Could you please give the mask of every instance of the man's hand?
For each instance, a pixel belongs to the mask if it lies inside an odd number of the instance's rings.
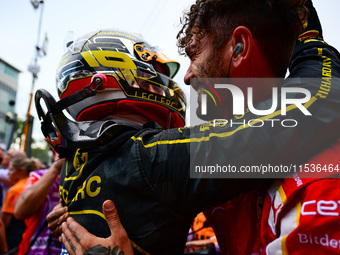
[[[318,33],[318,35],[317,35],[321,40],[323,37],[323,33],[321,24],[316,10],[313,5],[312,0],[307,0],[306,5],[309,11],[308,25],[306,29],[306,31],[317,31]]]
[[[56,176],[57,175],[59,175],[63,165],[65,161],[64,157],[63,159],[58,159],[54,161],[49,170],[49,171],[53,171],[51,170],[55,171]]]
[[[64,245],[70,255],[93,254],[99,255],[104,254],[117,255],[134,255],[132,246],[128,236],[120,221],[117,211],[113,202],[108,200],[103,203],[103,211],[111,232],[111,236],[107,238],[100,238],[91,234],[71,217],[67,218],[66,222],[63,223],[61,227],[63,233],[59,239]]]
[[[51,188],[56,181],[56,179],[59,175],[63,164],[66,159],[59,159],[53,163],[50,167],[47,172],[44,173],[42,177],[33,184],[32,185],[32,180],[30,177],[26,183],[25,190],[21,194],[17,200],[15,204],[14,215],[16,219],[20,220],[24,220],[31,217],[41,209]]]
[[[67,211],[67,207],[63,207],[61,203],[58,204],[58,205],[54,207],[52,211],[47,215],[46,219],[48,223],[48,227],[51,232],[52,235],[56,237],[59,237],[61,234],[62,233],[61,228],[61,224],[66,221],[66,220],[69,216],[69,214]]]

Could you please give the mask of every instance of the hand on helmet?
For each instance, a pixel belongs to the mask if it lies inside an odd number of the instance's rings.
[[[308,20],[308,24],[304,32],[300,37],[301,40],[304,40],[311,37],[315,37],[316,39],[323,40],[323,38],[322,27],[317,13],[316,10],[313,5],[312,0],[307,0],[306,4],[305,5],[307,8],[309,12]]]

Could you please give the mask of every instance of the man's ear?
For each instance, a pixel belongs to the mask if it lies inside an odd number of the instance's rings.
[[[252,49],[253,41],[253,37],[251,32],[247,27],[243,26],[239,26],[234,30],[233,35],[231,41],[233,48],[233,58],[232,62],[233,68],[237,68],[238,67],[245,61],[247,61],[250,56],[251,51]]]

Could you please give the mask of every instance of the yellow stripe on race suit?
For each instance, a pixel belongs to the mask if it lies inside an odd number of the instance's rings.
[[[299,202],[296,206],[296,223],[298,227],[300,224],[301,207],[301,203]]]
[[[130,241],[133,247],[141,253],[145,255],[152,255],[144,250],[130,239]]]
[[[232,135],[241,130],[248,128],[261,121],[261,120],[264,121],[275,117],[281,115],[281,110],[279,110],[269,115],[265,116],[243,126],[241,126],[236,129],[235,130],[222,133],[209,133],[209,135],[204,137],[198,138],[189,138],[173,140],[169,140],[159,141],[148,144],[144,144],[143,138],[141,137],[136,137],[134,136],[130,138],[134,141],[138,141],[137,140],[141,141],[144,147],[148,148],[159,145],[179,144],[188,143],[208,141],[213,137],[218,137],[222,138],[231,136]],[[314,95],[308,102],[304,104],[304,106],[307,110],[317,99]],[[295,105],[291,105],[287,107],[286,112],[288,112],[292,110],[297,108],[297,106]]]
[[[286,255],[290,254],[288,252],[286,243],[287,235],[283,237],[281,241],[281,243],[282,255]]]
[[[278,192],[279,192],[282,203],[283,204],[285,204],[287,200],[287,198],[282,186],[283,185],[281,185],[278,190]]]
[[[80,211],[73,211],[69,212],[71,216],[72,215],[87,214],[92,214],[97,215],[101,217],[105,220],[106,220],[106,219],[103,213],[100,212],[95,210],[82,210]]]

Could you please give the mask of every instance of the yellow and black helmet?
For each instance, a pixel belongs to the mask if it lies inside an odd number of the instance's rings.
[[[87,34],[70,43],[66,52],[63,56],[57,70],[56,78],[58,93],[61,100],[83,89],[93,81],[93,77],[100,75],[104,82],[98,89],[95,96],[86,98],[68,107],[68,111],[73,118],[78,121],[98,120],[119,111],[128,109],[139,114],[158,116],[166,115],[169,122],[168,127],[180,127],[184,125],[186,101],[184,93],[172,79],[176,74],[180,67],[179,63],[171,59],[157,47],[152,47],[143,39],[141,35],[113,29],[107,29]]]

